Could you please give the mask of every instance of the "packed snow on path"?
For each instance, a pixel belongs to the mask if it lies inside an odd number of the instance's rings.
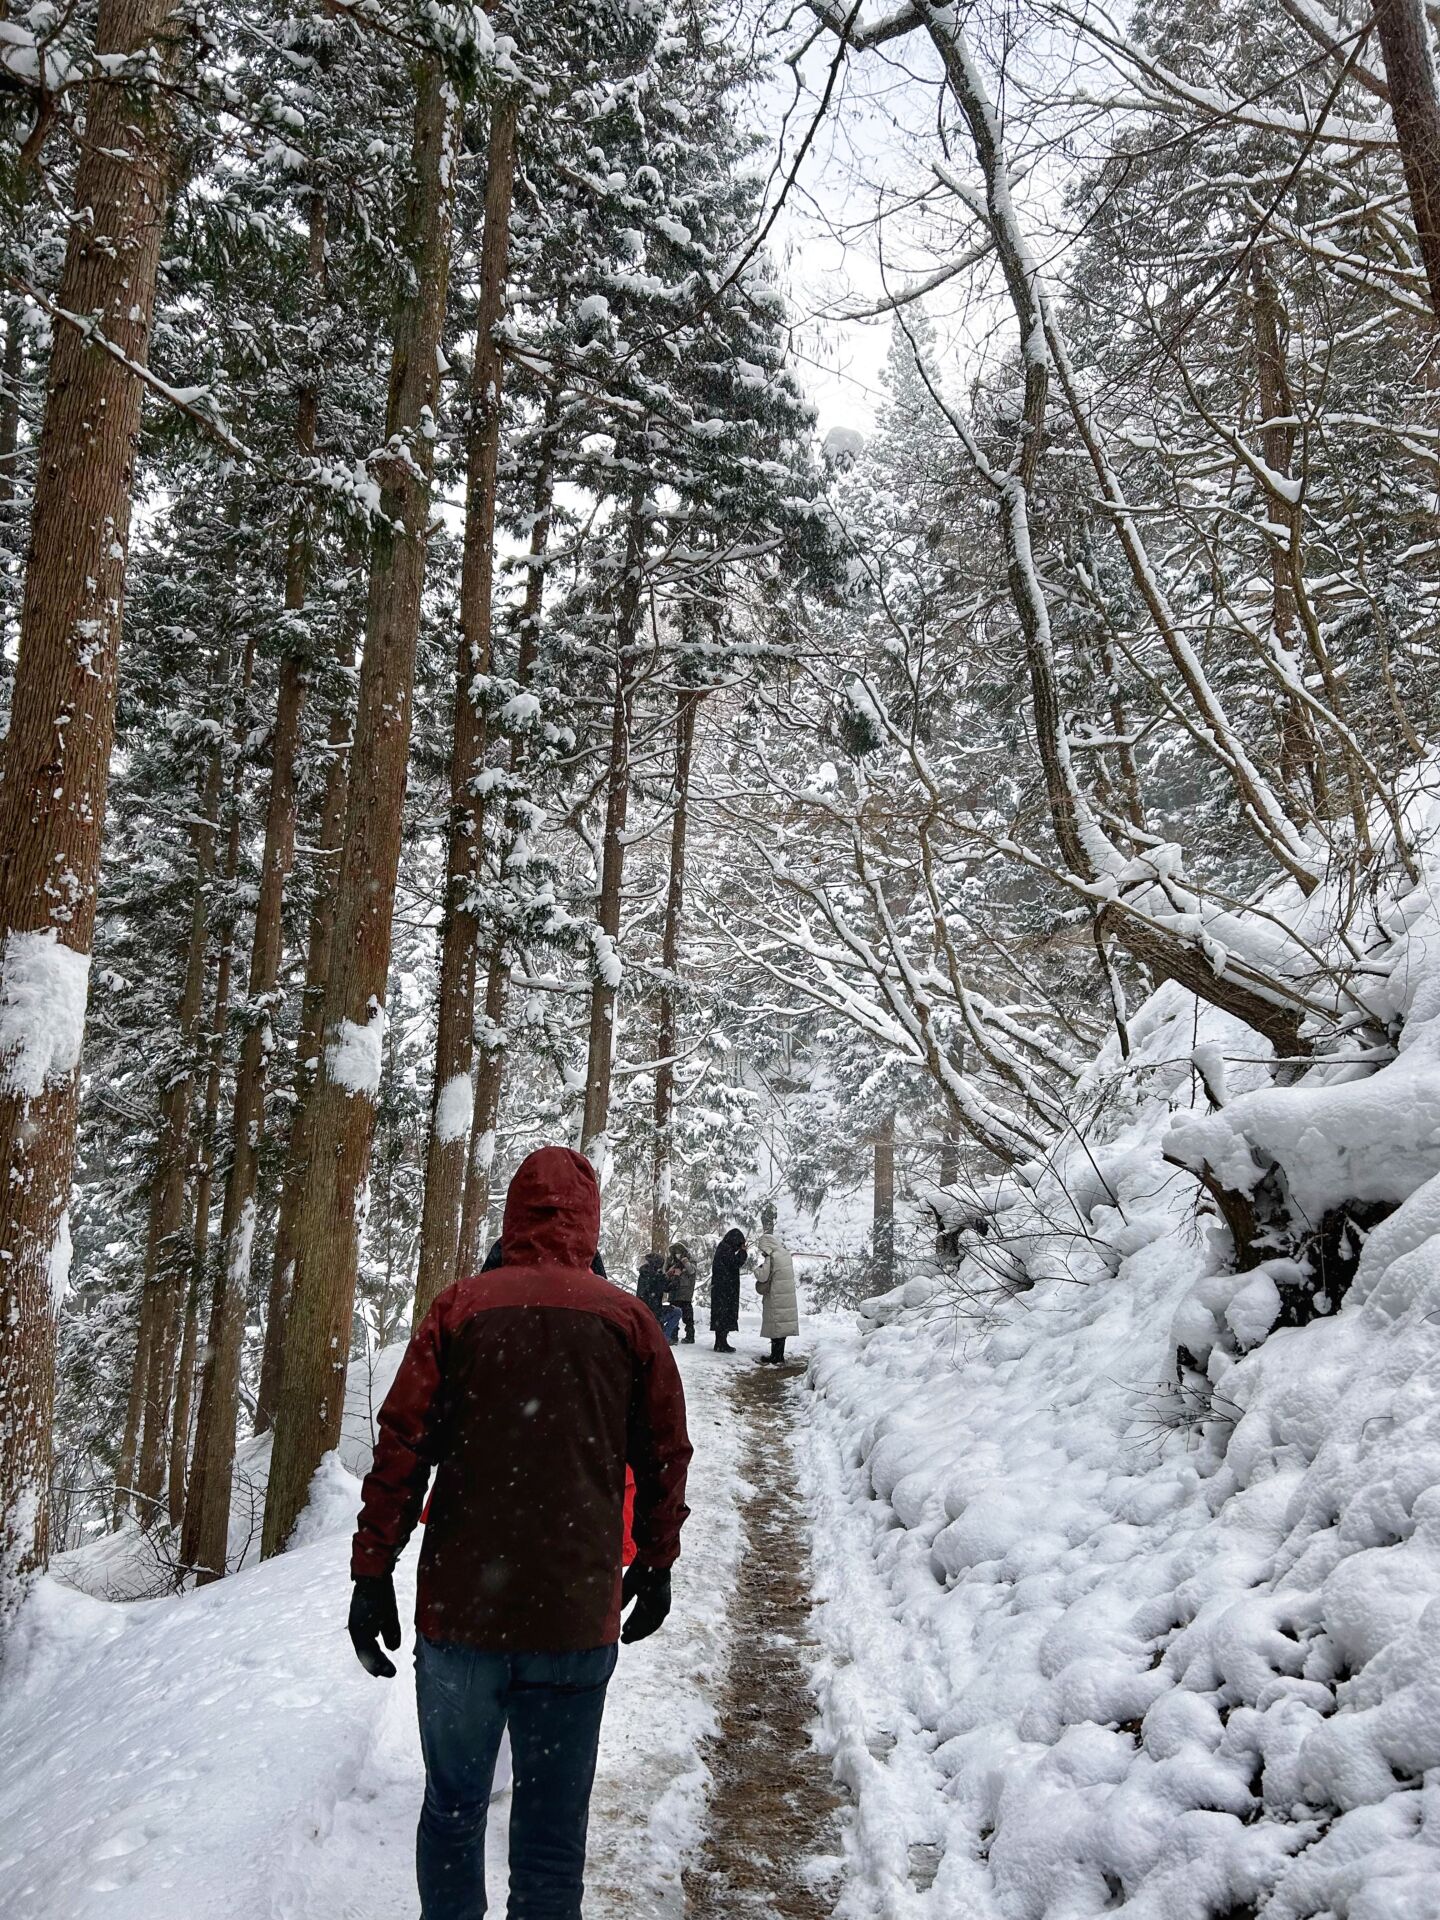
[[[63,1559],[25,1607],[0,1703],[0,1883],[6,1920],[153,1920],[157,1914],[223,1915],[228,1920],[394,1920],[414,1912],[413,1841],[423,1784],[408,1641],[394,1682],[374,1681],[359,1668],[345,1632],[349,1539],[368,1450],[369,1415],[398,1363],[398,1350],[352,1370],[345,1445],[323,1468],[296,1546],[285,1555],[189,1595],[120,1603],[75,1590],[68,1578],[123,1592],[137,1562],[126,1537]],[[680,1920],[682,1867],[699,1840],[707,1780],[699,1745],[715,1725],[713,1699],[725,1666],[724,1614],[738,1564],[741,1435],[730,1412],[728,1384],[738,1364],[698,1346],[679,1349],[696,1452],[674,1612],[662,1633],[624,1652],[609,1698],[592,1819],[588,1911],[601,1920]],[[232,1546],[243,1546],[268,1451],[264,1441],[243,1449]],[[491,1906],[504,1911],[505,1800],[491,1818]],[[414,1542],[396,1577],[403,1619],[413,1606]]]
[[[1440,918],[1433,872],[1375,936],[1372,1002],[1400,1048],[1377,1072],[1318,1065],[1290,1086],[1272,1084],[1253,1035],[1166,985],[1133,1020],[1131,1062],[1106,1053],[1080,1091],[1102,1115],[1089,1136],[1025,1185],[1007,1179],[954,1208],[960,1260],[920,1264],[850,1332],[826,1335],[813,1362],[801,1459],[815,1528],[823,1740],[856,1801],[840,1920],[1074,1920],[1106,1911],[1144,1920],[1430,1920],[1440,1918]],[[1284,1324],[1297,1269],[1276,1257],[1241,1275],[1227,1271],[1228,1237],[1199,1209],[1197,1182],[1165,1154],[1193,1165],[1201,1155],[1247,1191],[1269,1183],[1311,1214],[1353,1198],[1395,1205],[1368,1233],[1350,1289],[1305,1324]],[[1193,1064],[1201,1048],[1225,1054],[1231,1083],[1214,1112]]]

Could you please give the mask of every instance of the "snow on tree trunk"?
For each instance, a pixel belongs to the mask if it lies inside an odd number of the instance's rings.
[[[339,1441],[362,1213],[374,1128],[379,1059],[409,752],[415,660],[421,610],[460,127],[459,102],[438,58],[427,54],[419,61],[411,196],[403,248],[414,275],[396,316],[380,511],[372,540],[367,617],[331,964],[325,992],[321,1060],[313,1091],[308,1165],[295,1233],[294,1270],[262,1542],[267,1557],[285,1548],[321,1457]]]
[[[478,786],[489,738],[481,684],[492,671],[494,546],[501,433],[502,360],[497,331],[503,321],[519,98],[512,92],[494,105],[490,128],[471,405],[453,733],[445,906],[441,929],[437,1035],[414,1314],[417,1326],[439,1292],[456,1278],[471,1113],[459,1127],[452,1125],[459,1085],[469,1094],[474,1064],[475,987],[479,934],[478,895],[484,864],[484,800]]]

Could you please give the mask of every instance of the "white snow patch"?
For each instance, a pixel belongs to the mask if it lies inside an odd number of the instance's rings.
[[[375,1100],[381,1085],[386,1015],[384,1008],[373,1002],[369,1018],[364,1025],[342,1018],[326,1050],[326,1069],[329,1079],[352,1094]]]
[[[8,933],[0,961],[0,1087],[30,1099],[38,1098],[47,1086],[64,1082],[78,1067],[83,1039],[91,956],[63,945],[55,928],[38,931]]]
[[[457,1074],[450,1077],[443,1085],[436,1103],[434,1119],[434,1135],[443,1145],[468,1137],[474,1110],[474,1089],[469,1074]]]
[[[58,1314],[69,1292],[73,1247],[69,1211],[67,1207],[60,1215],[49,1256],[48,1269],[49,1292],[52,1312]]]

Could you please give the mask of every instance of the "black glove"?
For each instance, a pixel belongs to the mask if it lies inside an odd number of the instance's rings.
[[[364,1576],[355,1578],[348,1620],[348,1631],[357,1656],[365,1670],[374,1677],[395,1677],[396,1667],[380,1650],[379,1640],[382,1636],[386,1646],[393,1651],[401,1645],[401,1630],[392,1575]]]
[[[671,1574],[668,1568],[658,1569],[643,1567],[638,1562],[632,1564],[625,1574],[622,1587],[622,1606],[636,1602],[622,1629],[622,1643],[630,1644],[645,1638],[657,1631],[664,1622],[671,1608]]]

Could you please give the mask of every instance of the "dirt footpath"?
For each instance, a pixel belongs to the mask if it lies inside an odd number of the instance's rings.
[[[799,1368],[758,1365],[740,1371],[734,1386],[735,1412],[748,1431],[741,1472],[752,1490],[741,1510],[745,1539],[729,1616],[731,1664],[718,1704],[721,1729],[704,1753],[713,1778],[707,1837],[700,1858],[685,1876],[686,1920],[732,1920],[745,1913],[771,1920],[824,1920],[834,1909],[839,1863],[839,1794],[809,1735],[817,1711],[806,1680],[811,1649],[809,1531],[797,1488],[789,1437]]]

